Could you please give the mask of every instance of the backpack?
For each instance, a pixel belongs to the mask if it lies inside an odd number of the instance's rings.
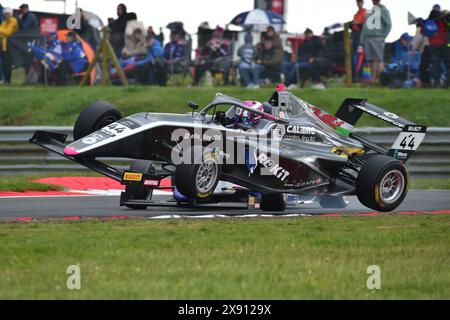
[[[439,30],[438,26],[435,20],[429,19],[430,20],[426,20],[423,26],[422,31],[423,35],[424,35],[427,37],[432,37],[436,36]]]

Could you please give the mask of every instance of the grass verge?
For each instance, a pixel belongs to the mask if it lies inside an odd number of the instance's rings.
[[[0,223],[0,258],[2,262],[0,266],[0,299],[259,299],[450,299],[450,256],[449,252],[450,226],[448,216],[393,216],[386,215],[377,217],[312,218],[257,220],[158,220],[88,221],[76,223],[48,222],[22,224]],[[81,290],[66,290],[67,270],[68,265],[79,265],[81,269]],[[381,269],[381,290],[369,290],[366,286],[369,265],[378,265]]]
[[[216,92],[221,92],[245,100],[253,99],[264,101],[268,100],[273,91],[272,87],[258,90],[249,90],[237,87],[215,88],[193,88],[171,87],[162,88],[137,86],[119,87],[43,87],[35,86],[33,87],[16,87],[0,88],[0,125],[73,125],[80,111],[94,101],[100,99],[106,100],[118,106],[125,115],[146,111],[153,112],[164,112],[183,113],[189,111],[186,105],[188,100],[193,100],[203,106],[212,100]],[[450,127],[450,121],[447,115],[450,107],[450,96],[447,90],[416,90],[393,90],[382,88],[330,88],[324,91],[310,89],[294,90],[293,93],[325,110],[334,113],[346,97],[357,97],[368,98],[371,102],[399,115],[418,123],[430,126],[439,126]],[[362,119],[358,126],[375,126],[386,125],[382,122],[366,115]]]
[[[83,173],[77,172],[64,172],[66,173],[52,174],[40,174],[18,175],[0,175],[0,191],[11,191],[15,192],[32,191],[56,191],[63,190],[63,188],[55,185],[46,184],[33,182],[33,180],[48,177],[80,176],[100,176],[99,174],[90,172]]]

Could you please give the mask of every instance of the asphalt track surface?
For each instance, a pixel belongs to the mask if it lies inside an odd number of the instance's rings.
[[[119,197],[115,196],[65,196],[61,197],[36,197],[0,198],[0,220],[12,220],[24,218],[54,218],[77,217],[87,218],[96,217],[144,217],[175,216],[179,217],[216,215],[223,216],[234,216],[272,214],[280,215],[280,213],[272,213],[254,209],[241,209],[231,206],[219,205],[191,208],[193,207],[152,206],[144,210],[134,210],[119,206]],[[435,191],[411,190],[400,207],[396,208],[395,212],[407,213],[439,211],[450,211],[450,191]],[[322,209],[317,203],[297,205],[296,207],[289,207],[281,215],[287,216],[295,214],[304,215],[320,215],[338,213],[344,215],[348,215],[373,212],[374,211],[361,205],[355,197],[349,197],[349,205],[344,209]],[[155,200],[169,200],[169,196],[162,195],[154,196]]]

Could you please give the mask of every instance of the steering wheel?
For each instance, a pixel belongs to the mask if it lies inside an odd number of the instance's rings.
[[[228,120],[226,116],[225,112],[221,111],[217,111],[215,115],[215,121],[219,123],[224,126],[226,126],[228,124]]]

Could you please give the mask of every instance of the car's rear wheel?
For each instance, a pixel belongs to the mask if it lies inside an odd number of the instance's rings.
[[[110,124],[119,120],[123,117],[122,113],[114,106],[109,103],[104,101],[98,100],[93,103],[83,110],[78,117],[74,126],[73,135],[75,140],[81,139],[87,135],[92,133]]]
[[[286,203],[283,194],[276,193],[278,194],[262,194],[261,203],[261,209],[264,211],[273,211],[280,212],[284,211],[286,207]]]
[[[153,188],[141,185],[135,184],[130,185],[126,185],[125,192],[127,196],[127,199],[134,200],[142,200],[151,201],[153,194]],[[130,171],[142,173],[155,174],[155,169],[152,161],[144,160],[134,160],[130,166]],[[128,203],[127,207],[133,209],[142,210],[147,208],[147,205],[129,204]]]
[[[192,148],[185,151],[191,155],[191,160],[194,160],[196,155],[200,157],[195,161],[191,161],[191,164],[181,164],[177,166],[175,176],[175,182],[177,190],[183,195],[192,199],[205,199],[212,195],[219,181],[221,173],[221,165],[219,159],[210,152],[203,153],[201,149]]]
[[[405,197],[408,190],[409,181],[409,177],[406,169],[400,161],[384,155],[373,155],[368,159],[366,163],[362,168],[358,176],[356,183],[356,193],[359,200],[365,206],[375,210],[385,212],[392,211],[400,205]]]

